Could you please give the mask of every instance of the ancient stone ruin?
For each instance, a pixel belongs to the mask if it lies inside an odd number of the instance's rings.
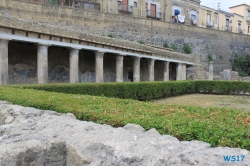
[[[129,124],[124,127],[116,128],[106,125],[95,124],[95,123],[77,120],[73,114],[60,114],[53,111],[42,110],[14,105],[8,102],[0,101],[0,166],[20,166],[24,165],[45,166],[78,166],[87,165],[91,166],[98,165],[104,165],[108,166],[115,165],[125,165],[129,166],[148,165],[152,166],[173,165],[235,165],[236,163],[232,163],[224,161],[224,156],[234,155],[235,156],[244,156],[244,160],[236,164],[238,165],[249,165],[250,161],[250,152],[246,150],[235,148],[221,147],[213,148],[207,143],[199,141],[181,141],[169,135],[161,135],[154,129],[146,131],[138,125]]]

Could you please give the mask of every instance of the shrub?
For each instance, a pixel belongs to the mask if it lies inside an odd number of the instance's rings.
[[[42,91],[30,89],[22,89],[26,86],[14,86],[15,88],[7,86],[0,86],[0,100],[6,100],[15,104],[47,110],[53,110],[62,113],[72,112],[79,120],[95,121],[93,122],[111,125],[117,127],[123,126],[129,123],[139,124],[147,130],[154,128],[162,134],[169,134],[176,137],[180,140],[190,141],[191,140],[198,140],[210,143],[213,147],[218,146],[226,146],[236,148],[244,148],[250,151],[250,137],[249,124],[250,114],[238,111],[212,108],[210,109],[198,107],[170,106],[165,104],[156,104],[148,102],[143,102],[127,99],[122,99],[83,95],[68,94]],[[207,90],[211,92],[214,89],[219,92],[231,90],[234,88],[240,90],[250,91],[249,87],[249,83],[244,82],[218,81],[193,81],[193,82],[180,82],[180,84],[175,84],[175,88],[171,88],[173,91],[185,93],[192,91],[193,85],[200,90],[202,91]],[[146,94],[157,95],[159,92],[158,84],[153,85],[149,83],[142,87],[141,95]],[[148,87],[155,90],[147,94]],[[164,88],[168,89],[171,84],[165,84]],[[115,87],[115,84],[108,84],[107,86]],[[30,87],[45,87],[48,85],[38,86],[33,86]],[[136,87],[141,88],[139,84],[134,83]],[[101,84],[92,84],[98,88]],[[69,86],[65,87],[62,86],[65,92]],[[107,91],[111,90],[112,88],[105,90],[103,86],[102,90]],[[56,86],[56,90],[60,91],[60,87]],[[79,86],[76,84],[72,84],[72,87]],[[133,92],[134,88],[129,93],[137,93],[138,92]],[[81,89],[74,88],[70,90],[79,90]],[[186,88],[180,88],[185,84]],[[189,87],[189,83],[194,84]],[[133,87],[133,84],[128,84],[128,85]],[[166,90],[164,92],[170,92],[172,91]]]
[[[232,65],[232,71],[236,71],[236,69],[235,65]]]
[[[191,54],[192,53],[192,49],[191,48],[188,44],[184,44],[183,49],[184,53],[187,54]]]
[[[248,75],[246,72],[242,71],[240,73],[239,71],[239,76],[243,77],[247,77]]]
[[[175,51],[179,48],[177,46],[173,44],[172,46],[171,44],[171,48]]]
[[[222,55],[220,55],[219,58],[222,59],[223,59]]]
[[[169,45],[166,43],[164,43],[163,47],[168,48],[169,48]]]
[[[115,37],[111,34],[108,34],[108,37],[113,38]]]
[[[108,97],[113,97],[125,99],[131,99],[140,100],[144,101],[149,100],[178,95],[188,93],[194,92],[195,84],[191,82],[187,81],[172,81],[170,82],[151,82],[129,83],[95,83],[73,84],[59,84],[37,85],[32,85],[22,86],[25,88],[48,91],[53,92],[58,92],[72,94],[81,94],[79,95],[85,94],[97,96],[101,96],[102,95]]]
[[[89,95],[100,96],[113,97],[125,99],[133,99],[138,100],[145,101],[184,94],[191,93],[202,93],[225,94],[240,94],[240,92],[250,92],[250,82],[246,82],[221,81],[209,81],[180,81],[158,82],[150,82],[128,83],[130,82],[122,83],[100,83],[66,84],[58,84],[36,85],[22,85],[23,89],[24,88],[39,90],[43,90],[53,92],[58,92],[72,94]],[[15,85],[15,87],[20,87],[20,85]]]
[[[59,0],[51,0],[47,2],[50,4],[53,5],[58,5],[59,4]]]
[[[138,43],[142,44],[146,44],[145,43],[144,41],[138,41]]]
[[[213,60],[213,58],[211,54],[208,54],[207,58],[208,56],[208,62],[212,62]]]
[[[236,53],[234,59],[231,59],[230,61],[232,65],[232,68],[236,69],[234,70],[237,71],[244,77],[248,75],[249,74],[246,74],[250,72],[250,54],[248,54],[245,56],[238,56]]]

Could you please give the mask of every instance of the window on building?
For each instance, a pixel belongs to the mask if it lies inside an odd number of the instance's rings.
[[[137,7],[137,2],[134,2],[134,7]]]
[[[177,6],[172,6],[172,16],[182,15],[181,14],[181,7]]]
[[[248,25],[248,33],[250,33],[250,25]]]
[[[207,21],[210,22],[211,22],[211,14],[207,14]]]
[[[248,12],[248,18],[250,21],[250,9]]]
[[[214,23],[216,23],[217,25],[218,21],[218,16],[216,14],[214,17]]]
[[[190,16],[191,20],[197,20],[197,11],[191,10],[190,12]]]
[[[174,15],[179,15],[180,13],[181,12],[177,9],[174,10]]]
[[[192,14],[191,15],[191,20],[196,20],[196,15]]]
[[[238,33],[243,33],[241,29],[241,23],[239,21],[238,26]]]
[[[229,19],[226,19],[226,25],[228,28],[229,24]]]

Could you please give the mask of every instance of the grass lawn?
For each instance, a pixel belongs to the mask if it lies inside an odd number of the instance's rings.
[[[235,109],[250,112],[250,96],[223,95],[203,94],[188,94],[190,95],[185,95],[174,97],[170,97],[165,99],[155,100],[152,102],[156,103],[174,104],[188,106],[197,106],[211,108],[209,107],[214,107],[230,109]]]
[[[214,146],[220,146],[237,147],[250,150],[250,112],[213,108],[205,108],[190,106],[184,106],[163,104],[148,102],[142,102],[130,99],[122,99],[102,97],[85,95],[69,94],[42,91],[30,89],[15,88],[8,86],[0,86],[0,100],[4,100],[24,106],[34,107],[39,109],[52,110],[63,113],[70,112],[76,115],[77,118],[81,120],[93,121],[97,123],[108,124],[116,127],[123,126],[129,123],[139,124],[147,130],[155,128],[162,134],[169,134],[176,137],[180,140],[198,140],[207,142]]]

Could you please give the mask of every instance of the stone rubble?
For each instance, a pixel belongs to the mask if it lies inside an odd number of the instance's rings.
[[[47,110],[39,110],[34,108],[18,106],[5,101],[0,101],[0,166],[21,166],[25,165],[36,166],[80,166],[84,165],[95,166],[100,165],[111,166],[115,165],[142,166],[151,166],[174,165],[180,166],[195,165],[212,165],[239,165],[246,166],[250,165],[250,152],[243,149],[223,147],[211,148],[209,144],[201,141],[179,141],[178,139],[168,135],[160,135],[154,128],[146,132],[140,125],[129,124],[122,128],[114,128],[110,126],[97,124],[90,122],[76,120],[75,116],[70,113],[66,114],[62,114]],[[245,156],[244,160],[240,162],[224,162],[224,155]]]

